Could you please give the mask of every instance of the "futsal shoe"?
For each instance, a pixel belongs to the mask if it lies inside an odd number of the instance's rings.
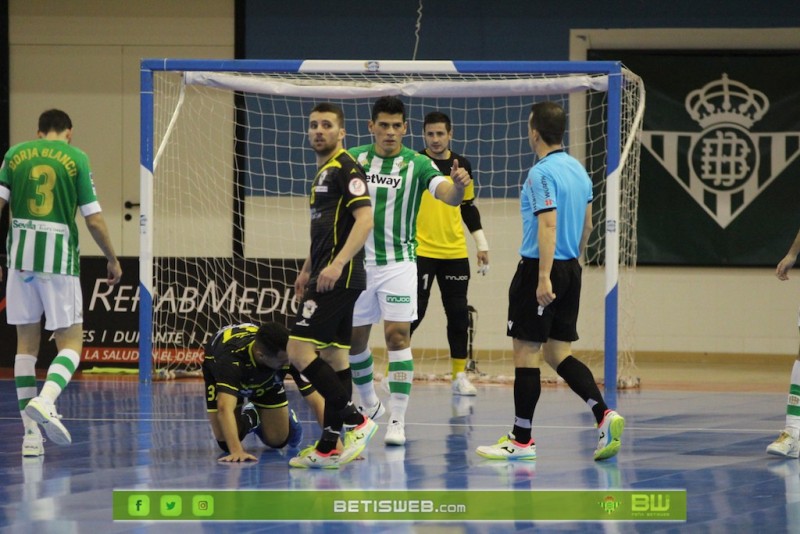
[[[373,420],[380,418],[385,412],[385,408],[380,400],[379,400],[377,404],[372,406],[358,406],[358,411],[363,415]]]
[[[459,372],[451,383],[451,387],[453,395],[470,396],[476,396],[478,392],[476,388],[467,377],[465,372]]]
[[[303,430],[302,425],[299,421],[294,410],[290,408],[289,413],[289,434],[287,444],[288,447],[293,448],[297,447],[302,442],[303,436]]]
[[[26,429],[23,440],[22,451],[22,457],[38,457],[44,455],[44,449],[43,445],[44,439],[41,434],[41,433],[37,426],[36,428],[32,428]]]
[[[790,458],[798,458],[800,455],[800,439],[797,438],[800,436],[800,429],[787,427],[782,431],[777,439],[767,447],[766,452],[772,455]]]
[[[355,460],[363,451],[377,430],[378,426],[373,420],[365,416],[363,422],[345,433],[343,441],[343,448],[340,454],[340,463],[345,464]]]
[[[619,452],[621,445],[621,437],[623,433],[625,424],[625,419],[615,411],[611,410],[606,410],[604,417],[598,427],[599,439],[598,444],[594,453],[594,460],[599,461],[614,457]]]
[[[320,453],[316,448],[316,443],[304,449],[296,456],[290,459],[289,463],[290,467],[312,469],[338,469],[341,462],[340,454],[334,449],[328,453]]]
[[[54,404],[41,397],[35,397],[30,400],[25,409],[25,413],[35,421],[41,425],[50,440],[59,445],[68,445],[72,442],[70,433],[60,421],[61,417],[57,412]]]
[[[404,427],[404,423],[393,419],[388,425],[386,434],[384,440],[386,445],[395,446],[401,446],[406,443],[406,439]]]
[[[536,459],[536,447],[532,438],[528,443],[521,443],[512,439],[508,434],[499,439],[497,443],[489,446],[479,446],[476,450],[477,454],[485,458],[495,460],[532,461]]]

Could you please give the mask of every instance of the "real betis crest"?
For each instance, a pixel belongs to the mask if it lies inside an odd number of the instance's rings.
[[[642,131],[642,143],[671,175],[722,228],[726,228],[800,153],[800,132],[754,133],[750,131],[753,125],[767,114],[770,100],[764,93],[732,79],[723,73],[721,78],[689,93],[685,99],[686,112],[703,130],[698,132]]]

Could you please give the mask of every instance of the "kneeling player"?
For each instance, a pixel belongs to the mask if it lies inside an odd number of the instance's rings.
[[[282,324],[268,323],[260,327],[246,323],[224,327],[218,331],[205,348],[205,358],[202,366],[206,390],[207,413],[214,436],[222,450],[229,453],[219,459],[225,462],[255,461],[256,457],[244,451],[241,441],[249,432],[253,432],[269,447],[297,446],[302,438],[302,428],[293,411],[289,409],[283,381],[287,373],[292,375],[300,391],[321,421],[325,401],[295,368],[288,365],[288,358],[285,350],[289,332]],[[245,398],[253,404],[245,408]]]

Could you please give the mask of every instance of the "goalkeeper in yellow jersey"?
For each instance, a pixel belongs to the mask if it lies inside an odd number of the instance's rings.
[[[481,225],[480,213],[475,203],[474,179],[470,162],[464,157],[451,151],[452,127],[450,118],[442,112],[435,111],[426,114],[423,124],[426,148],[420,152],[430,157],[443,174],[448,175],[455,159],[469,173],[473,180],[465,190],[462,203],[457,208],[437,201],[427,191],[423,195],[417,223],[418,318],[411,326],[412,333],[418,327],[425,315],[434,279],[438,283],[447,320],[447,335],[452,366],[452,390],[455,395],[475,396],[478,391],[465,375],[468,344],[469,317],[467,295],[470,273],[467,245],[463,225],[465,224],[475,240],[477,251],[478,272],[485,276],[489,268],[489,247]]]

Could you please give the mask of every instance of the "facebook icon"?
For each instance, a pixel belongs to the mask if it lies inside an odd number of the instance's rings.
[[[130,495],[128,498],[128,512],[130,516],[141,517],[148,516],[150,513],[150,498],[148,495],[139,494],[135,495]]]

